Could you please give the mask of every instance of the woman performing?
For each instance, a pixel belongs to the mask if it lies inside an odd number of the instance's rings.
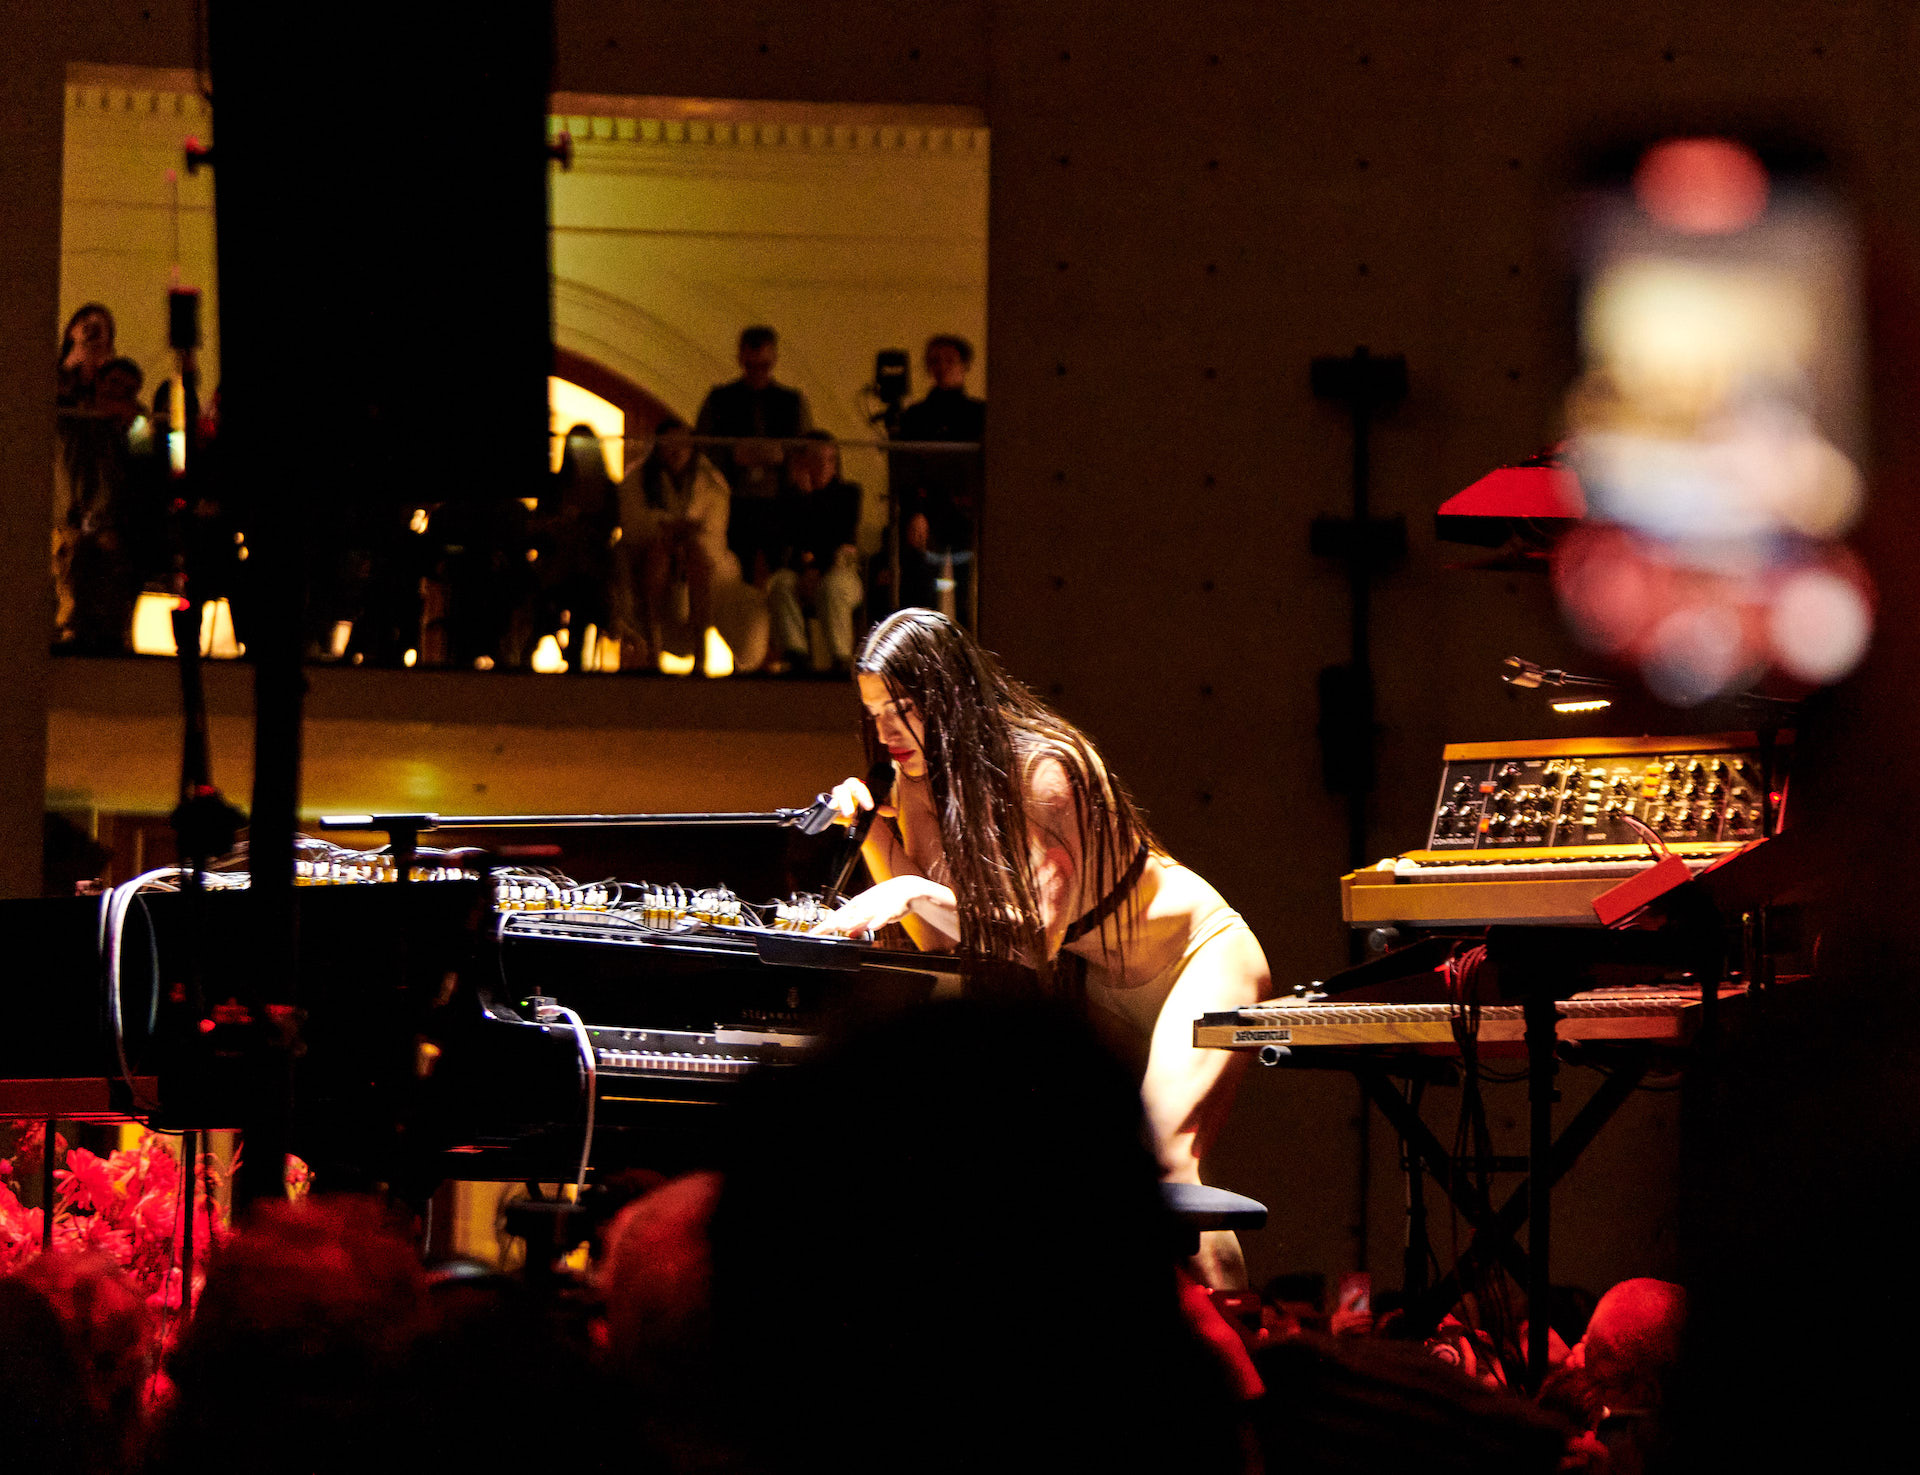
[[[843,818],[880,805],[862,852],[875,884],[822,922],[821,930],[855,935],[898,921],[921,949],[951,948],[1028,964],[1059,994],[1083,992],[1094,1019],[1141,1068],[1143,1102],[1168,1180],[1199,1183],[1203,1157],[1226,1117],[1246,1060],[1236,1053],[1192,1048],[1192,1024],[1202,1013],[1254,1004],[1269,993],[1269,968],[1254,933],[1207,882],[1166,855],[1086,737],[1012,678],[957,625],[929,609],[904,609],[869,633],[855,661],[869,749],[891,756],[895,777],[891,795],[873,795],[860,779],[847,779],[833,793]],[[1214,1287],[1244,1284],[1244,1264],[1232,1233],[1204,1234],[1196,1271]]]

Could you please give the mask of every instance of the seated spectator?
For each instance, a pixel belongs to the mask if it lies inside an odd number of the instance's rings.
[[[863,488],[840,477],[838,449],[828,431],[811,431],[789,459],[790,492],[785,500],[786,546],[782,565],[768,583],[768,603],[775,636],[768,670],[815,667],[807,617],[817,618],[822,626],[828,664],[839,672],[851,669],[855,614],[863,598],[857,542]]]
[[[972,554],[983,475],[980,452],[901,452],[891,457],[890,481],[900,564],[900,584],[895,607],[924,606],[969,619]],[[975,356],[970,342],[956,334],[939,334],[928,340],[923,363],[932,386],[923,398],[902,411],[896,439],[917,442],[982,443],[987,403],[966,393],[966,378]],[[943,606],[938,581],[950,565],[954,584]]]
[[[106,1253],[43,1254],[20,1268],[14,1279],[39,1291],[59,1315],[80,1368],[79,1382],[98,1453],[98,1470],[109,1473],[134,1470],[143,1454],[146,1393],[155,1368],[157,1349],[152,1313],[141,1293]]]
[[[780,538],[778,501],[787,451],[782,442],[799,437],[813,427],[811,413],[804,394],[773,379],[780,339],[773,328],[755,324],[740,333],[737,357],[742,377],[711,389],[696,418],[696,433],[701,436],[742,438],[734,443],[713,448],[712,458],[733,492],[729,539],[746,577],[759,586],[779,564]]]
[[[731,1391],[721,1383],[712,1336],[709,1224],[722,1187],[718,1174],[703,1171],[672,1180],[625,1207],[607,1230],[597,1283],[605,1305],[605,1360],[611,1372],[648,1394],[647,1407],[639,1413],[653,1445],[681,1452],[680,1468],[723,1468],[724,1461],[710,1457],[688,1458],[696,1452],[719,1453],[726,1445],[724,1409]]]
[[[1616,1284],[1601,1297],[1591,1316],[1584,1339],[1572,1350],[1567,1362],[1583,1370],[1594,1394],[1607,1410],[1597,1432],[1608,1451],[1612,1468],[1623,1475],[1636,1475],[1657,1457],[1667,1432],[1661,1420],[1680,1355],[1686,1316],[1686,1292],[1678,1284],[1650,1278],[1635,1278]]]
[[[16,1274],[0,1278],[0,1431],[8,1467],[43,1475],[98,1475],[107,1454],[91,1401],[85,1364],[57,1308],[46,1294]]]
[[[426,1278],[410,1244],[392,1229],[378,1203],[337,1197],[297,1204],[275,1203],[256,1208],[244,1228],[211,1262],[195,1315],[170,1366],[177,1395],[157,1434],[155,1472],[183,1475],[342,1475],[407,1466],[422,1413],[416,1387],[416,1348],[431,1324]]]
[[[617,621],[623,666],[643,666],[667,649],[704,656],[708,630],[718,630],[739,663],[745,664],[745,653],[765,654],[765,599],[742,580],[740,561],[727,544],[731,491],[707,455],[695,450],[686,423],[670,416],[656,425],[653,444],[645,461],[621,483],[619,494],[621,538],[618,544],[623,612]]]
[[[554,1464],[554,1411],[591,1410],[608,1436],[570,1441],[564,1463],[570,1475],[646,1475],[665,1466],[651,1457],[644,1431],[651,1399],[641,1390],[619,1386],[595,1365],[589,1308],[580,1297],[546,1292],[521,1277],[498,1273],[469,1261],[436,1268],[429,1276],[430,1325],[413,1348],[406,1384],[414,1391],[413,1427],[406,1436],[416,1461],[389,1459],[386,1466],[402,1471],[432,1467],[457,1475],[528,1474]]]

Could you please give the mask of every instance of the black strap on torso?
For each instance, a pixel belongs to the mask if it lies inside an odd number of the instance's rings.
[[[1150,850],[1148,842],[1143,839],[1127,869],[1105,896],[1085,914],[1068,926],[1062,940],[1062,947],[1068,946],[1098,929],[1116,913],[1128,894],[1137,883],[1144,871]]]

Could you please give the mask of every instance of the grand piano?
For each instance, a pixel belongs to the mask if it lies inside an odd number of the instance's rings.
[[[783,811],[715,824],[714,817],[502,818],[494,824],[446,822],[459,849],[425,848],[443,822],[431,815],[385,844],[305,840],[297,866],[298,966],[275,1023],[293,1040],[288,1144],[325,1183],[429,1186],[443,1178],[553,1181],[633,1165],[679,1170],[713,1157],[734,1099],[756,1074],[786,1068],[841,1021],[911,1004],[978,979],[957,957],[809,934],[805,929],[850,868],[847,836],[803,834]],[[14,1025],[0,1037],[0,1115],[141,1120],[172,1129],[237,1126],[265,1022],[239,1002],[257,995],[254,900],[241,856],[217,864],[197,886],[183,874],[158,874],[99,896],[0,903],[0,918],[17,951],[4,985]]]

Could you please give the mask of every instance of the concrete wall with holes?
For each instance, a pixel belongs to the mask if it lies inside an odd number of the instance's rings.
[[[1308,393],[1308,360],[1358,346],[1408,356],[1413,388],[1375,438],[1375,509],[1407,516],[1410,556],[1378,589],[1375,651],[1383,750],[1369,846],[1384,855],[1417,843],[1444,740],[1538,735],[1546,720],[1496,685],[1496,662],[1510,652],[1572,660],[1540,581],[1449,569],[1460,555],[1432,538],[1435,505],[1487,469],[1553,442],[1568,363],[1568,303],[1554,220],[1566,150],[1615,124],[1729,127],[1784,122],[1826,141],[1849,167],[1880,245],[1907,252],[1920,213],[1913,92],[1920,15],[1900,0],[1781,0],[1763,7],[1366,1],[1338,6],[955,1],[909,6],[878,0],[560,0],[556,87],[586,93],[983,107],[993,137],[989,269],[995,406],[982,612],[991,645],[1096,738],[1143,799],[1170,848],[1216,882],[1261,933],[1281,984],[1318,976],[1344,957],[1333,887],[1345,860],[1343,806],[1322,789],[1314,730],[1314,675],[1345,652],[1343,574],[1307,551],[1309,519],[1345,509],[1349,447],[1343,416]],[[1248,1240],[1256,1269],[1349,1267],[1363,1203],[1371,1226],[1364,1258],[1395,1279],[1397,1196],[1385,1131],[1375,1128],[1369,1183],[1356,1160],[1352,1091],[1336,1081],[1271,1072],[1251,1080],[1222,1156],[1223,1180],[1275,1205],[1275,1227]],[[1561,1277],[1590,1284],[1672,1265],[1671,1097],[1642,1098],[1568,1185],[1557,1244]],[[188,5],[101,0],[76,19],[41,0],[35,34],[51,59],[186,65]],[[9,79],[8,107],[43,144],[47,64]],[[10,213],[0,245],[32,267],[35,227]],[[32,272],[8,285],[7,323],[34,320]],[[1495,1096],[1499,1148],[1511,1151],[1517,1103]]]

